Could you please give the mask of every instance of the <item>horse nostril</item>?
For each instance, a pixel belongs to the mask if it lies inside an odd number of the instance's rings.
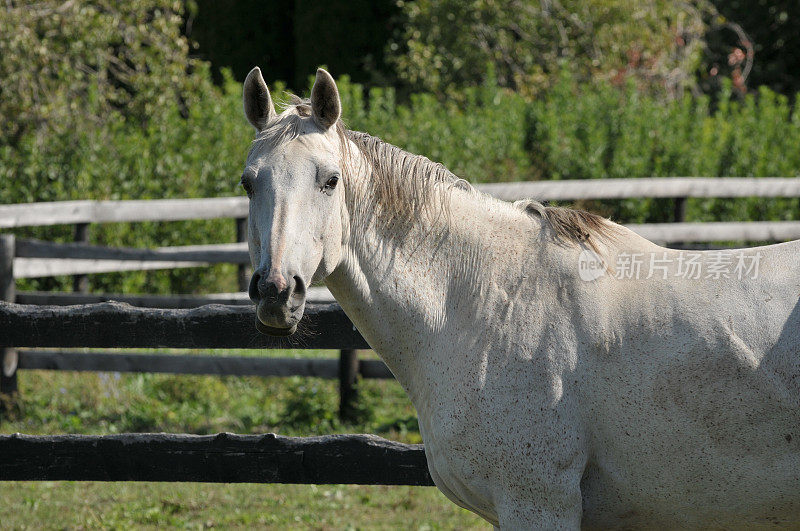
[[[300,296],[305,297],[306,292],[306,288],[303,280],[298,276],[294,276],[295,283],[294,290],[295,294]]]
[[[254,272],[249,283],[248,294],[252,302],[257,303],[260,301],[260,295],[258,286],[261,276],[258,272]]]
[[[292,280],[294,285],[290,296],[291,300],[291,304],[294,309],[300,306],[304,303],[306,295],[306,287],[304,281],[298,276],[294,276]]]
[[[277,300],[280,292],[279,288],[272,282],[262,274],[256,272],[252,276],[248,291],[248,295],[253,302],[258,303],[264,300],[271,302]]]
[[[275,274],[268,276],[257,272],[252,275],[248,291],[250,299],[257,304],[263,302],[269,304],[287,303],[290,299],[296,304],[302,303],[305,299],[306,293],[306,286],[302,279],[298,276],[289,277],[288,283],[283,276]]]

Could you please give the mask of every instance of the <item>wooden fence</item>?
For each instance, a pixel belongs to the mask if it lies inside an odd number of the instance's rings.
[[[16,391],[16,369],[260,375],[265,376],[305,375],[341,379],[344,405],[352,399],[352,384],[357,376],[387,378],[392,375],[379,360],[359,360],[356,351],[368,346],[338,306],[329,302],[329,294],[317,291],[311,298],[329,303],[308,302],[305,335],[274,339],[253,333],[255,314],[243,293],[191,296],[85,294],[87,273],[196,266],[222,262],[240,264],[240,288],[246,289],[244,232],[247,200],[237,198],[113,202],[95,201],[0,206],[0,228],[75,223],[76,244],[60,244],[0,236],[0,302],[0,317],[1,391]],[[422,446],[393,443],[368,434],[298,438],[276,436],[137,434],[105,436],[33,436],[0,434],[0,480],[192,481],[219,482],[336,483],[404,485],[432,485]],[[685,223],[685,206],[687,197],[800,197],[800,178],[740,179],[651,179],[517,183],[482,186],[484,190],[507,200],[533,196],[541,200],[609,199],[652,197],[674,198],[674,223],[629,226],[644,236],[663,244],[718,241],[773,241],[800,238],[800,222]],[[111,249],[87,245],[89,224],[125,221],[161,221],[234,217],[238,243],[156,249]],[[132,352],[87,354],[66,349],[80,347],[109,348],[331,348],[341,350],[340,360],[157,355]],[[15,278],[75,274],[75,293],[15,293]],[[129,303],[105,302],[115,297]]]
[[[399,485],[432,485],[422,445],[400,444],[371,435],[338,435],[302,438],[261,435],[230,435],[128,434],[105,436],[62,435],[56,436],[13,435],[0,435],[0,480],[184,481],[278,483],[337,483]],[[192,309],[166,309],[138,308],[117,301],[79,306],[37,306],[0,302],[0,347],[100,347],[104,348],[157,347],[182,348],[318,348],[322,346],[350,350],[368,346],[338,305],[310,303],[306,309],[307,327],[303,337],[276,338],[253,333],[254,307],[210,305]],[[278,360],[274,359],[133,354],[84,354],[66,355],[62,352],[22,350],[18,363],[36,368],[76,370],[131,370],[149,372],[256,374],[277,376],[298,374],[336,378],[341,368],[335,360]],[[363,359],[357,367],[364,377],[392,377],[381,362]]]
[[[372,435],[333,435],[314,437],[284,437],[273,434],[257,435],[222,434],[204,436],[175,434],[128,434],[97,436],[79,435],[35,436],[17,434],[0,436],[0,481],[25,480],[214,482],[219,483],[297,483],[302,484],[433,485],[422,445],[401,444]]]
[[[50,305],[85,304],[116,300],[139,306],[165,308],[191,308],[207,304],[250,305],[246,292],[248,282],[246,236],[247,198],[225,198],[130,201],[74,201],[0,206],[0,229],[74,223],[75,243],[56,243],[4,236],[0,240],[0,300],[29,304]],[[686,198],[729,197],[800,197],[800,178],[640,178],[572,181],[546,181],[479,185],[481,190],[507,200],[533,197],[542,200],[621,199],[643,197],[667,198],[674,201],[674,223],[628,225],[632,230],[653,241],[666,245],[722,241],[778,241],[800,238],[800,221],[760,222],[685,223]],[[339,378],[343,397],[342,410],[355,396],[352,384],[358,376],[387,378],[392,376],[381,362],[370,360],[358,361],[357,349],[367,347],[363,341],[353,348],[342,346],[327,328],[298,348],[340,348],[339,360],[254,359],[237,357],[83,353],[63,349],[56,351],[3,349],[0,393],[16,392],[16,369],[155,372],[218,374],[300,375]],[[240,293],[197,296],[160,296],[87,293],[87,275],[94,273],[203,266],[217,263],[238,263]],[[234,218],[238,242],[150,249],[100,247],[88,244],[90,223],[98,223],[187,220]],[[14,279],[74,274],[74,293],[14,292]],[[313,287],[309,295],[310,301],[331,301],[330,293]],[[253,336],[251,322],[246,336]],[[227,342],[220,347],[233,348]]]
[[[358,359],[357,350],[370,348],[336,303],[306,303],[303,333],[286,338],[275,338],[257,333],[254,328],[255,312],[252,305],[209,305],[188,309],[139,308],[120,302],[102,302],[80,306],[24,305],[0,302],[0,351],[4,354],[3,394],[12,395],[17,392],[16,370],[101,371],[194,374],[273,376],[303,376],[338,379],[340,383],[340,413],[346,417],[355,401],[355,384],[358,378],[394,378],[387,367],[379,360]],[[339,359],[312,359],[156,354],[133,352],[80,352],[68,348],[91,348],[292,349],[340,349]],[[14,236],[3,235],[0,239],[7,249]]]

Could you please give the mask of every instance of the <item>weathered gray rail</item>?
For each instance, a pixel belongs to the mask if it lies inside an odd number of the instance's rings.
[[[62,244],[25,239],[17,241],[17,251],[14,268],[14,278],[31,278],[51,276],[194,267],[200,267],[218,263],[248,264],[249,260],[246,243],[182,246],[152,249],[110,248],[76,244]],[[697,243],[715,241],[776,241],[800,239],[800,221],[772,221],[768,222],[708,222],[696,223],[686,222],[635,224],[627,225],[633,231],[654,242],[666,245],[678,243]]]
[[[649,178],[545,181],[481,184],[477,188],[502,199],[513,200],[531,197],[541,200],[617,199],[647,197],[670,198],[703,197],[800,197],[800,178],[777,177],[744,178],[654,177]],[[245,218],[248,214],[248,203],[246,197],[224,197],[222,198],[103,201],[92,200],[21,204],[0,206],[0,228],[65,224],[187,220],[192,219]]]

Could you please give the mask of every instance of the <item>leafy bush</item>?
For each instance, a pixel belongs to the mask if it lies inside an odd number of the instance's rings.
[[[31,137],[26,137],[15,147],[7,145],[0,147],[0,181],[7,183],[0,190],[0,202],[10,203],[78,199],[149,199],[185,197],[235,196],[245,150],[251,139],[251,134],[241,115],[240,88],[230,80],[221,91],[207,81],[207,71],[202,67],[194,75],[206,85],[199,85],[196,100],[186,106],[186,117],[182,115],[178,102],[151,116],[145,126],[122,119],[94,126],[89,125],[65,132],[51,132],[41,144]],[[162,223],[112,224],[93,226],[90,232],[91,242],[100,245],[145,247],[235,241],[235,226],[231,220],[212,220]],[[92,288],[100,291],[193,292],[205,290],[212,286],[218,289],[235,290],[235,273],[232,266],[217,266],[212,268],[99,275],[92,277]],[[72,228],[68,226],[21,229],[18,234],[57,241],[70,240]],[[42,279],[23,282],[22,288],[63,289],[69,279]]]
[[[0,13],[0,183],[0,203],[11,203],[79,199],[137,199],[231,195],[236,189],[243,150],[250,138],[245,121],[241,117],[238,86],[229,79],[221,90],[211,83],[207,64],[189,58],[188,45],[181,33],[183,3],[172,0],[138,0],[121,4],[104,0],[65,3],[51,0],[33,3],[12,1]],[[106,225],[91,228],[91,241],[96,244],[138,246],[172,245],[234,240],[234,223],[223,220],[164,224]],[[93,276],[93,288],[103,291],[193,292],[210,285],[233,290],[235,274],[230,266],[219,266],[206,270],[182,270]],[[59,241],[71,239],[71,226],[19,230],[18,234]],[[42,289],[65,288],[68,278],[24,281],[21,287]]]
[[[532,140],[543,151],[539,155],[547,174],[553,178],[588,178],[685,175],[698,176],[779,176],[796,175],[800,169],[800,154],[795,148],[800,132],[800,113],[790,105],[786,97],[762,87],[758,99],[751,94],[741,102],[731,99],[731,86],[727,84],[717,105],[712,110],[709,98],[686,95],[674,101],[665,103],[640,93],[631,84],[621,91],[605,83],[582,88],[565,76],[547,96],[531,106],[529,118]]]
[[[608,84],[579,85],[567,74],[546,95],[531,105],[528,111],[528,140],[535,163],[541,174],[549,178],[623,178],[653,176],[796,176],[800,175],[800,109],[783,96],[763,87],[757,96],[749,95],[742,101],[733,100],[731,83],[725,84],[717,105],[713,109],[709,98],[686,95],[673,101],[665,102],[639,92],[630,84],[621,90]],[[713,199],[690,201],[688,215],[694,219],[790,219],[798,213],[797,200],[741,200]],[[607,209],[606,213],[624,221],[668,221],[663,201],[631,200]]]

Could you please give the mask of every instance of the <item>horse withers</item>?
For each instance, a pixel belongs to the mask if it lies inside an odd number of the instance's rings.
[[[654,527],[737,528],[800,523],[800,241],[742,250],[693,252],[664,249],[597,215],[525,201],[509,204],[481,194],[440,165],[342,125],[340,100],[334,79],[320,68],[309,101],[296,98],[278,115],[259,69],[252,69],[244,84],[244,110],[256,132],[241,181],[250,199],[249,245],[254,273],[249,293],[257,306],[257,329],[272,335],[293,334],[302,317],[306,291],[312,282],[323,280],[367,341],[385,361],[416,406],[431,475],[446,497],[502,528]]]

